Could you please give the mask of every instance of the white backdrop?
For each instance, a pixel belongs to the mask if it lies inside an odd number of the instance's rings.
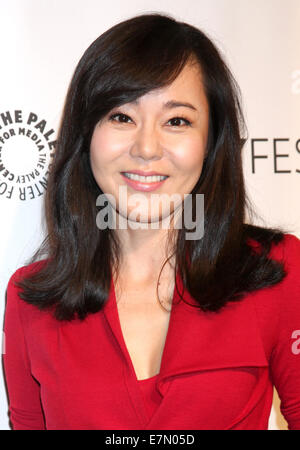
[[[0,200],[1,204],[0,263],[0,319],[3,324],[6,288],[9,277],[32,254],[45,235],[41,211],[46,178],[67,87],[79,58],[93,40],[116,23],[143,12],[165,12],[200,28],[209,35],[223,53],[242,90],[243,105],[248,127],[249,139],[244,149],[244,165],[247,191],[261,217],[255,222],[270,225],[282,225],[300,238],[300,214],[299,197],[300,175],[300,136],[299,123],[300,101],[300,0],[184,0],[115,0],[111,3],[98,0],[0,0],[1,13],[0,44],[1,69],[0,74]],[[272,412],[269,423],[269,429],[286,429],[286,424],[279,411],[279,401],[275,390]],[[0,392],[0,429],[8,429],[7,401],[2,371],[1,373]]]

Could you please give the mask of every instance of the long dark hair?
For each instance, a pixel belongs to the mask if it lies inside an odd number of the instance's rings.
[[[205,90],[209,104],[209,127],[206,156],[201,175],[191,194],[204,193],[204,236],[198,240],[186,240],[184,227],[178,231],[175,248],[176,262],[184,285],[203,311],[217,311],[228,302],[241,300],[245,293],[273,285],[282,280],[286,273],[282,263],[268,258],[271,245],[282,240],[284,231],[246,223],[246,208],[253,215],[253,208],[245,191],[242,163],[242,149],[246,139],[244,134],[246,129],[242,111],[240,90],[221,53],[204,32],[167,14],[151,13],[136,16],[115,25],[95,40],[84,53],[77,66],[69,86],[60,123],[52,169],[49,175],[44,207],[47,229],[46,237],[27,265],[46,255],[38,270],[24,278],[17,284],[22,288],[21,299],[42,309],[51,308],[58,320],[84,319],[87,314],[100,311],[108,296],[113,266],[118,264],[119,242],[111,229],[100,230],[96,225],[96,198],[102,193],[93,176],[89,160],[89,148],[93,130],[98,121],[113,108],[134,100],[154,89],[165,86],[174,80],[191,57],[196,58],[202,70]],[[260,252],[252,251],[251,240],[259,242]]]

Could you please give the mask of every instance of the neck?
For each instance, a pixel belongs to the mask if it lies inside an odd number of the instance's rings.
[[[130,225],[125,229],[118,229],[114,230],[120,244],[120,264],[119,271],[129,279],[138,284],[143,284],[157,280],[164,263],[170,257],[163,270],[166,274],[166,269],[174,270],[175,258],[174,254],[175,242],[177,231],[171,228],[165,229],[162,227],[155,229],[149,227],[146,229],[133,229]]]

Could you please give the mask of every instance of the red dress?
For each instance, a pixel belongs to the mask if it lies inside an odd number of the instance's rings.
[[[147,411],[149,419],[150,420],[157,408],[160,404],[162,397],[157,389],[156,384],[157,379],[158,375],[145,379],[141,380],[138,380],[139,387],[140,387],[145,405],[145,407]]]
[[[300,429],[300,239],[287,233],[283,242],[272,248],[271,257],[284,261],[288,274],[281,283],[246,295],[241,301],[228,303],[222,311],[206,313],[181,301],[175,288],[167,336],[161,362],[160,374],[147,380],[137,380],[121,330],[113,284],[103,310],[89,316],[83,321],[58,322],[48,311],[43,311],[21,300],[14,282],[26,272],[38,270],[43,261],[19,268],[11,277],[8,284],[4,329],[5,334],[3,359],[9,399],[10,418],[14,429],[67,429],[144,430],[267,429],[275,386],[281,400],[281,409],[290,429]],[[183,297],[189,304],[197,304],[186,290]],[[178,273],[176,279],[181,293],[182,284]]]

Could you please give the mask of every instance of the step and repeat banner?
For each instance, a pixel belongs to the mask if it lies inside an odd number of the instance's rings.
[[[243,159],[247,193],[256,209],[256,223],[284,227],[300,238],[300,208],[299,204],[300,178],[300,5],[299,0],[185,0],[148,0],[116,0],[112,3],[96,0],[0,0],[1,16],[0,39],[0,200],[1,204],[0,263],[1,290],[0,317],[3,322],[7,282],[12,274],[37,248],[45,236],[45,228],[42,206],[52,159],[54,154],[59,121],[68,85],[80,57],[93,40],[116,23],[141,13],[158,12],[171,14],[175,19],[185,21],[203,30],[217,45],[231,69],[241,89],[249,137],[243,150]],[[0,429],[10,429],[7,411],[7,397],[3,373],[1,371],[0,394]],[[269,425],[269,429],[287,429],[286,423],[279,410],[279,400],[275,390],[273,405]]]

